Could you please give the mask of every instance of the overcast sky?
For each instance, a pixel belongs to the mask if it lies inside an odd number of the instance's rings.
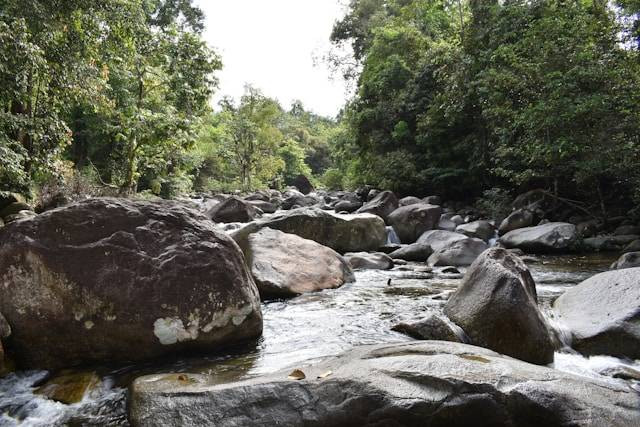
[[[195,0],[206,14],[206,40],[222,57],[224,68],[219,74],[220,88],[216,96],[216,103],[224,94],[237,98],[242,94],[245,83],[249,83],[259,88],[268,96],[277,98],[286,109],[294,99],[300,99],[307,108],[319,114],[334,116],[344,104],[346,96],[344,84],[339,76],[332,80],[326,65],[322,63],[314,64],[314,56],[319,57],[330,47],[329,38],[333,24],[345,12],[339,0]]]

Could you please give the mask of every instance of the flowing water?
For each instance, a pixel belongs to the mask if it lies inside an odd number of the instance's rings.
[[[48,376],[45,372],[18,372],[0,380],[0,426],[22,425],[29,426],[52,425],[126,425],[126,386],[137,376],[151,373],[168,372],[209,373],[224,382],[275,371],[286,367],[310,363],[315,359],[339,354],[357,345],[411,341],[408,337],[390,330],[397,323],[419,320],[428,312],[440,312],[447,299],[459,284],[465,270],[435,268],[432,272],[422,264],[401,265],[390,271],[356,271],[356,281],[339,289],[304,295],[287,301],[271,301],[263,304],[264,334],[257,344],[217,357],[186,359],[168,363],[131,366],[115,368],[102,367],[97,370],[104,380],[99,388],[74,405],[64,405],[34,394],[34,387]],[[544,257],[529,260],[529,265],[538,286],[538,296],[544,312],[548,314],[550,305],[564,291],[596,273],[607,270],[613,259],[608,256],[578,256]],[[640,363],[602,356],[585,358],[567,348],[556,354],[555,368],[590,377],[600,377],[602,372],[625,368],[638,371]]]

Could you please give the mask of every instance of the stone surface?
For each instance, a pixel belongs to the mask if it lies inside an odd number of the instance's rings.
[[[502,235],[514,230],[524,228],[533,225],[534,218],[532,213],[526,210],[516,210],[503,220],[499,227],[499,234]]]
[[[330,247],[340,253],[365,251],[366,252],[374,251],[385,244],[387,236],[384,221],[375,215],[362,214],[352,215],[338,215],[315,208],[301,208],[286,212],[278,213],[270,217],[261,219],[249,224],[233,233],[232,237],[238,242],[242,242],[248,235],[266,227],[279,230],[291,234],[295,234],[306,239],[314,240],[324,246]]]
[[[31,207],[26,203],[22,202],[15,202],[8,205],[1,210],[0,211],[0,218],[7,220],[10,216],[15,215],[23,211],[32,211]],[[9,221],[5,221],[8,223]]]
[[[421,235],[430,230],[436,228],[439,222],[443,210],[438,206],[421,203],[402,207],[399,208],[389,215],[388,221],[393,227],[400,239],[404,243],[415,243]]]
[[[506,234],[499,239],[500,243],[507,248],[518,248],[527,252],[540,253],[567,251],[572,250],[577,243],[578,239],[576,228],[573,224],[556,222],[537,226],[518,229],[510,232]]]
[[[559,323],[572,334],[572,347],[582,353],[589,355],[604,354],[635,359],[640,358],[640,268],[630,268],[597,274],[567,291],[554,302],[553,311]]]
[[[392,330],[402,333],[416,339],[423,340],[437,340],[455,342],[463,342],[462,337],[465,335],[461,328],[444,318],[435,314],[431,314],[425,319],[418,322],[408,324],[406,323],[401,323],[393,327]]]
[[[489,221],[483,220],[479,220],[464,224],[460,225],[454,230],[458,233],[463,234],[467,236],[480,239],[486,242],[495,237],[496,233],[496,229]]]
[[[255,206],[251,203],[234,196],[233,196],[217,204],[207,211],[206,215],[215,222],[230,223],[238,222],[243,223],[249,222],[256,218],[258,212]]]
[[[483,240],[472,238],[467,238],[463,240],[453,241],[438,249],[430,256],[427,261],[430,266],[469,266],[475,261],[478,256],[488,249],[488,245]]]
[[[293,179],[290,184],[297,188],[300,192],[306,195],[314,191],[314,187],[307,177],[303,175],[299,175]]]
[[[378,252],[376,253],[358,252],[360,253],[349,253],[345,254],[345,258],[353,269],[385,270],[393,269],[394,265],[393,259],[386,254]]]
[[[630,268],[640,267],[640,252],[629,252],[622,255],[611,267],[612,270],[616,270]]]
[[[278,209],[277,205],[268,201],[256,200],[249,200],[248,203],[255,207],[259,209],[263,212],[268,214],[275,213]]]
[[[18,222],[0,230],[0,309],[13,329],[8,349],[22,367],[52,369],[80,364],[145,360],[183,352],[213,352],[231,344],[259,337],[262,330],[262,318],[258,293],[239,248],[230,238],[214,229],[213,223],[197,212],[171,202],[155,203],[116,199],[91,199],[78,204],[49,211],[32,219]]]
[[[383,191],[375,196],[375,197],[363,205],[356,213],[366,213],[376,215],[382,218],[386,223],[388,216],[399,207],[399,201],[393,192],[389,191]]]
[[[304,293],[340,287],[345,283],[354,280],[353,272],[347,261],[333,250],[308,239],[268,228],[264,228],[259,231],[248,236],[247,244],[241,245],[252,274],[262,298],[293,297]]]
[[[601,236],[603,235],[584,239],[583,244],[585,248],[596,251],[620,251],[629,252],[627,248],[635,242],[640,236],[636,235],[620,236]]]
[[[472,343],[519,359],[538,364],[547,364],[553,361],[554,351],[547,324],[537,305],[537,295],[534,282],[526,265],[517,257],[503,249],[495,248],[485,252],[471,265],[458,289],[448,301],[444,310],[445,314],[466,333]]]
[[[417,242],[411,244],[400,248],[390,253],[390,256],[395,259],[401,259],[409,261],[415,261],[426,262],[431,254],[452,242],[467,239],[468,237],[462,234],[443,230],[430,230],[421,235]]]
[[[37,388],[34,393],[44,396],[52,400],[69,405],[82,401],[85,396],[98,388],[101,383],[101,378],[94,372],[83,372],[71,373],[63,373],[50,379],[43,385]]]
[[[635,239],[637,240],[634,240],[626,246],[624,247],[623,252],[640,252],[640,239]]]
[[[215,378],[199,375],[157,375],[138,378],[131,387],[129,417],[134,426],[178,426],[212,425],[228,427],[251,426],[429,426],[433,427],[500,426],[536,427],[543,426],[634,426],[640,424],[640,402],[637,393],[624,384],[586,378],[523,362],[478,347],[441,341],[425,341],[411,343],[357,348],[342,356],[309,366],[296,367],[304,372],[306,380],[298,381],[288,379],[291,368],[269,375],[227,384],[215,384]]]
[[[408,206],[410,205],[422,203],[422,200],[416,197],[412,196],[408,196],[399,200],[399,205],[402,206]]]

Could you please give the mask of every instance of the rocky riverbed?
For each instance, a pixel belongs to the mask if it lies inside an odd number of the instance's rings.
[[[68,405],[53,401],[35,393],[35,386],[47,376],[44,371],[21,371],[0,380],[0,425],[57,425],[78,423],[87,425],[128,425],[126,406],[127,387],[134,378],[144,375],[164,373],[186,373],[211,375],[214,381],[226,383],[272,373],[286,368],[305,367],[329,356],[337,356],[357,346],[387,343],[408,343],[413,339],[390,329],[397,323],[418,321],[427,312],[440,313],[447,298],[460,284],[461,274],[442,272],[443,268],[427,273],[423,264],[412,263],[389,271],[377,270],[356,271],[356,281],[337,289],[331,289],[290,299],[263,302],[264,332],[257,345],[235,349],[232,353],[217,357],[185,358],[172,362],[111,367],[105,366],[94,368],[102,377],[102,385],[90,393],[79,403]],[[581,281],[609,267],[613,257],[604,255],[575,256],[545,256],[530,265],[543,307],[547,310],[551,301]],[[555,354],[555,369],[635,388],[637,383],[613,378],[605,374],[614,370],[640,370],[640,364],[627,360],[603,356],[588,358],[566,349]]]
[[[303,195],[294,190],[176,202],[94,199],[38,214],[10,218],[0,233],[0,339],[0,425],[261,425],[260,411],[270,425],[420,425],[427,419],[434,425],[463,425],[480,417],[486,425],[635,425],[640,421],[640,370],[637,327],[640,269],[634,268],[632,257],[618,259],[618,253],[584,253],[586,238],[578,224],[543,219],[539,225],[530,225],[541,211],[522,207],[500,223],[445,205],[438,197],[398,199],[390,192]],[[634,230],[621,224],[614,237]]]

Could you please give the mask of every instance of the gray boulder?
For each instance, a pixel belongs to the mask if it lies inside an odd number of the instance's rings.
[[[627,248],[631,246],[634,242],[640,238],[638,235],[623,235],[611,236],[602,235],[594,237],[583,239],[583,244],[585,248],[595,251],[621,251],[628,252]]]
[[[465,224],[460,225],[454,230],[457,232],[473,238],[478,238],[486,242],[495,237],[496,231],[495,227],[489,221],[483,220],[479,220]]]
[[[427,260],[429,266],[469,266],[475,261],[478,256],[488,249],[488,245],[483,240],[472,238],[465,239],[451,242],[435,251]]]
[[[501,237],[499,241],[505,248],[518,248],[528,252],[539,253],[554,252],[572,250],[577,243],[578,239],[575,225],[567,223],[556,222],[537,226],[518,229],[510,232]]]
[[[224,384],[209,376],[192,374],[163,374],[137,378],[130,389],[129,420],[136,426],[195,426],[200,425],[233,426],[403,426],[462,427],[517,426],[521,427],[548,426],[632,426],[640,424],[640,401],[636,393],[623,383],[592,379],[522,362],[479,347],[442,341],[418,342],[357,348],[340,357],[301,367],[307,379],[298,381],[287,378],[292,368],[272,374]]]
[[[268,201],[256,200],[249,200],[248,203],[257,208],[263,212],[269,214],[274,213],[278,210],[278,206],[275,204]]]
[[[635,239],[637,240],[634,240],[626,246],[624,247],[623,252],[640,252],[640,239]]]
[[[435,314],[431,314],[425,319],[418,322],[408,324],[402,322],[391,329],[416,339],[423,340],[437,340],[455,342],[463,342],[464,333],[461,328],[441,316]]]
[[[455,222],[448,218],[441,216],[437,226],[437,229],[449,231],[455,231],[457,225]]]
[[[412,196],[408,196],[403,198],[399,200],[399,204],[401,207],[404,206],[408,206],[410,205],[422,203],[422,200],[416,197]]]
[[[422,201],[423,203],[427,204],[438,205],[442,205],[442,200],[440,196],[438,196],[432,195],[434,196],[428,196],[423,198]]]
[[[584,354],[591,355],[604,354],[635,359],[640,358],[640,268],[630,268],[597,274],[567,291],[554,302],[553,310],[559,323],[571,332],[573,348]]]
[[[376,215],[382,218],[386,223],[389,215],[399,207],[399,201],[393,192],[389,191],[383,191],[377,195],[357,210],[357,213],[366,213]]]
[[[339,213],[342,212],[352,213],[356,211],[363,206],[363,204],[356,194],[349,194],[335,204],[334,207],[335,212]]]
[[[262,331],[262,318],[258,292],[246,266],[241,250],[229,237],[215,230],[213,223],[197,212],[171,202],[154,203],[119,199],[92,199],[77,204],[49,211],[32,219],[21,221],[0,230],[0,309],[13,329],[8,349],[23,368],[53,369],[81,364],[146,360],[184,352],[219,351],[222,347],[259,337]]]
[[[399,208],[389,215],[388,222],[394,229],[403,243],[414,243],[424,233],[437,227],[442,211],[439,206],[420,203]]]
[[[529,210],[520,209],[513,212],[506,218],[502,222],[499,227],[499,234],[502,235],[514,230],[523,228],[531,226],[534,224],[534,216]]]
[[[617,270],[629,268],[640,267],[640,251],[638,252],[629,252],[622,255],[611,267],[612,270]]]
[[[443,230],[430,230],[421,235],[416,242],[402,247],[390,253],[390,256],[395,259],[400,259],[410,261],[416,261],[425,262],[434,251],[441,249],[451,242],[468,239],[468,237],[462,234],[452,232]]]
[[[613,234],[616,235],[620,236],[635,235],[640,235],[640,227],[632,225],[623,225],[618,227],[617,227]]]
[[[233,196],[211,207],[206,213],[207,217],[208,217],[215,222],[228,223],[232,223],[236,222],[243,223],[250,222],[258,216],[258,211],[254,205],[249,202]]]
[[[304,293],[336,288],[346,283],[354,280],[353,272],[345,259],[333,250],[310,240],[304,239],[298,236],[267,228],[263,228],[259,231],[250,235],[242,248],[254,279],[262,298],[293,297]]]
[[[472,265],[467,272],[459,288],[446,304],[444,312],[452,321],[463,329],[473,344],[488,348],[507,355],[536,364],[547,364],[553,362],[554,350],[546,322],[538,307],[535,284],[527,267],[521,260],[504,249],[494,248],[483,253]]]
[[[301,208],[279,213],[267,218],[263,218],[247,225],[231,235],[237,242],[241,242],[251,234],[266,227],[297,235],[306,239],[312,240],[331,248],[340,253],[365,251],[366,252],[375,251],[386,243],[387,235],[384,222],[381,218],[374,215],[363,214],[351,215],[340,215],[325,211],[315,208]]]
[[[360,253],[349,253],[345,254],[345,258],[352,268],[358,270],[368,269],[369,270],[388,270],[394,267],[394,260],[386,254],[378,252],[374,253],[358,252]]]

